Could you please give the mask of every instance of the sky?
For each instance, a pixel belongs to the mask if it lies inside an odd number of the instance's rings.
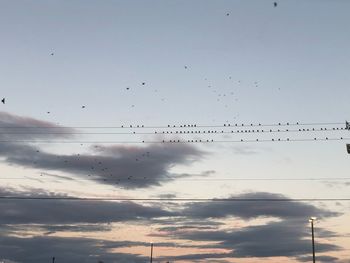
[[[0,4],[0,99],[5,99],[0,107],[0,261],[10,263],[52,262],[53,256],[57,263],[92,262],[144,263],[150,260],[150,243],[154,244],[153,262],[209,263],[271,262],[312,262],[311,231],[308,219],[316,215],[315,232],[317,262],[350,263],[349,197],[350,181],[349,172],[350,164],[346,146],[350,138],[345,122],[350,119],[349,98],[350,67],[349,0],[219,0],[215,1],[203,0],[54,1],[28,0],[23,1],[3,0]]]

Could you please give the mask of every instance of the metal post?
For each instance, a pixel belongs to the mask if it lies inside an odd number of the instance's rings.
[[[316,262],[315,257],[315,250],[314,235],[314,220],[312,219],[309,221],[311,222],[312,238],[312,243],[313,259],[313,263],[314,263]]]
[[[154,262],[153,261],[153,243],[151,243],[151,252],[150,263]]]
[[[52,263],[55,263],[55,257],[52,258]]]

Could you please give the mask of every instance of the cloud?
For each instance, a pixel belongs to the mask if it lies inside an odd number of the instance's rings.
[[[2,214],[0,221],[0,225],[13,224],[56,224],[99,223],[122,222],[128,221],[147,220],[163,217],[167,217],[175,215],[174,213],[163,209],[157,205],[147,206],[132,202],[121,202],[93,200],[73,200],[61,199],[53,200],[23,199],[19,200],[15,199],[3,199],[0,203],[0,207]],[[53,197],[57,198],[62,197],[70,197],[64,194],[49,192],[39,189],[34,189],[28,188],[27,191],[20,191],[13,188],[0,188],[0,194],[5,196],[38,197]]]
[[[117,185],[128,188],[140,188],[144,187],[157,186],[163,183],[172,181],[177,179],[177,175],[168,172],[173,166],[181,164],[189,164],[199,159],[202,153],[197,150],[193,147],[188,145],[175,145],[171,146],[171,151],[167,146],[161,145],[149,145],[142,147],[132,147],[118,146],[104,147],[98,151],[98,154],[64,155],[59,155],[38,151],[34,147],[26,145],[0,145],[0,155],[6,155],[6,162],[32,168],[66,172],[83,178],[105,183]],[[183,178],[182,174],[178,177]]]
[[[4,127],[28,127],[20,130],[21,135],[16,134],[15,128],[11,128],[9,133],[2,134],[0,140],[9,140],[9,143],[0,143],[0,156],[3,156],[7,163],[14,164],[25,167],[70,173],[76,177],[87,179],[101,183],[113,185],[131,189],[158,186],[164,183],[173,181],[179,178],[194,176],[190,174],[176,174],[169,172],[175,165],[189,165],[203,157],[204,153],[191,145],[181,144],[172,145],[156,144],[137,146],[127,146],[121,145],[115,146],[94,145],[91,149],[92,152],[88,154],[60,155],[47,152],[28,143],[15,143],[11,141],[19,138],[17,137],[22,135],[21,140],[27,140],[67,138],[71,138],[74,130],[38,120],[30,118],[20,117],[6,113],[0,113],[0,124]],[[63,128],[63,132],[60,128],[58,133],[50,134],[44,131],[40,131],[33,134],[30,128],[34,126],[41,127]],[[210,175],[214,171],[208,171],[195,176],[205,176]],[[69,134],[62,134],[64,132]]]
[[[233,216],[245,219],[250,219],[260,217],[273,217],[285,219],[296,218],[308,218],[311,216],[324,217],[337,216],[337,213],[322,209],[306,203],[289,201],[288,203],[284,202],[274,202],[266,201],[252,202],[242,201],[228,202],[222,201],[224,202],[214,202],[192,203],[187,204],[187,207],[184,209],[183,214],[189,217],[196,218],[224,218],[229,216]],[[228,198],[237,199],[288,199],[285,195],[265,192],[251,192],[238,195],[232,195]]]
[[[310,216],[316,216],[322,218],[327,218],[341,215],[338,213],[334,212],[301,202],[269,202],[265,201],[253,202],[238,202],[216,202],[190,203],[183,209],[182,214],[185,218],[199,221],[206,220],[221,220],[232,216],[244,219],[269,218],[275,218],[279,221],[268,221],[264,224],[232,229],[212,228],[203,229],[199,228],[181,227],[172,226],[159,228],[161,232],[160,236],[165,236],[177,239],[188,240],[195,242],[209,242],[209,245],[203,245],[203,248],[220,249],[226,249],[227,252],[200,254],[181,255],[172,258],[172,260],[184,260],[219,259],[228,257],[233,258],[262,257],[277,257],[281,256],[290,257],[297,257],[310,254],[310,228],[307,221]],[[229,198],[240,199],[244,198],[253,199],[287,199],[285,195],[262,192],[252,192],[239,195],[233,195]],[[335,245],[318,241],[317,244],[318,253],[336,251],[342,249]],[[321,228],[317,228],[317,235],[319,239],[337,237],[336,233]]]
[[[5,230],[8,235],[19,235],[17,234],[25,235],[22,233],[31,232],[37,232],[44,233],[44,235],[50,235],[54,234],[58,232],[107,232],[112,230],[112,225],[107,223],[102,224],[102,223],[89,224],[83,223],[79,223],[75,224],[17,224],[1,225],[4,234]]]
[[[8,113],[4,112],[0,112],[0,128],[1,126],[0,139],[1,141],[24,140],[28,140],[51,139],[55,139],[59,138],[63,139],[74,138],[73,133],[77,130],[70,128],[64,127],[53,123],[32,118],[15,115]]]
[[[0,203],[0,208],[2,212],[2,215],[0,219],[0,224],[60,224],[83,223],[99,223],[120,222],[163,217],[172,215],[172,213],[156,207],[146,206],[130,202],[89,201],[55,200],[2,200]]]
[[[2,252],[0,256],[0,260],[10,260],[18,262],[32,263],[41,262],[49,262],[54,256],[58,262],[73,263],[79,262],[94,263],[99,261],[119,263],[143,263],[148,261],[150,257],[136,254],[116,252],[111,250],[120,248],[141,247],[145,247],[145,254],[149,253],[149,242],[135,241],[111,241],[98,239],[77,237],[38,236],[24,237],[0,235],[0,249]],[[171,242],[159,242],[154,243],[155,247],[173,247],[191,248],[196,246],[178,244]]]
[[[6,257],[12,260],[23,262],[43,261],[40,255],[31,255],[32,251],[44,249],[44,244],[57,249],[43,255],[46,257],[62,248],[64,258],[72,257],[78,262],[89,262],[98,258],[89,255],[99,255],[98,259],[114,262],[128,262],[141,262],[138,255],[112,253],[108,249],[124,246],[146,246],[146,243],[123,241],[124,243],[110,243],[103,241],[84,239],[68,239],[67,243],[73,246],[67,249],[63,240],[49,235],[59,231],[73,231],[78,232],[93,231],[109,231],[109,222],[134,222],[138,220],[158,225],[158,231],[151,236],[171,238],[185,241],[176,243],[159,243],[158,246],[179,247],[213,249],[214,253],[181,255],[164,258],[164,260],[187,260],[192,262],[203,259],[213,259],[260,257],[294,257],[301,261],[306,256],[310,253],[310,228],[307,222],[307,208],[325,218],[338,215],[336,213],[307,204],[294,202],[282,203],[292,211],[287,212],[281,208],[281,202],[270,202],[270,206],[257,206],[246,203],[229,207],[215,207],[216,202],[196,203],[198,207],[193,203],[185,206],[178,204],[174,211],[167,211],[153,204],[149,206],[128,202],[84,201],[50,200],[3,200],[0,204],[1,213],[0,222],[4,229],[0,249],[5,249],[8,253]],[[242,228],[228,229],[223,222],[228,215],[237,216],[244,219],[251,219],[266,216],[279,218],[279,221],[268,221],[264,224],[247,226]],[[337,236],[336,233],[317,227],[317,252],[322,253],[340,250],[338,246],[328,243],[322,243],[322,237],[327,239]],[[285,196],[268,193],[248,193],[234,197],[241,198],[268,198],[286,198]],[[14,236],[23,230],[27,230],[34,224],[32,231],[47,232],[45,238],[40,236],[19,238]],[[32,246],[25,254],[19,249],[32,241]],[[197,209],[209,209],[205,214],[201,212],[196,214]],[[44,191],[38,191],[37,196],[46,196]],[[228,212],[217,214],[217,209],[223,209]],[[14,189],[4,189],[3,192],[13,193]],[[59,193],[45,193],[49,196],[55,195],[60,197]],[[27,252],[31,261],[23,260]],[[85,254],[85,249],[89,249],[95,253]],[[253,210],[247,214],[247,209]]]
[[[160,198],[169,199],[178,197],[177,196],[177,195],[172,193],[169,193],[165,194],[159,194],[154,197]]]
[[[301,255],[306,255],[310,253],[310,243],[309,238],[310,234],[307,228],[301,222],[289,221],[284,220],[280,222],[273,222],[263,225],[250,226],[235,230],[193,231],[181,231],[174,233],[172,237],[195,241],[214,242],[212,248],[228,249],[230,252],[224,253],[215,253],[208,255],[198,254],[184,255],[172,258],[178,260],[185,260],[207,258],[221,258],[232,257],[236,258],[259,257],[277,257],[281,256],[290,257],[298,257]],[[338,246],[332,244],[317,242],[317,250],[319,253],[340,250]]]
[[[110,241],[87,238],[69,238],[45,236],[39,236],[28,238],[9,236],[0,236],[0,244],[1,256],[0,260],[6,259],[10,259],[13,261],[30,263],[41,262],[50,262],[53,256],[58,262],[73,263],[80,262],[91,263],[95,263],[99,261],[121,263],[143,263],[147,261],[147,258],[136,254],[110,252],[112,248],[118,248],[146,244],[141,242],[140,243],[127,241]]]

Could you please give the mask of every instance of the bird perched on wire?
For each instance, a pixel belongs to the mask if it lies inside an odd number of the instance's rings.
[[[4,105],[5,103],[5,99],[4,97],[1,101]]]

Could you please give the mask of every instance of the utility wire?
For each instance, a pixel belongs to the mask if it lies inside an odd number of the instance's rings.
[[[31,131],[27,132],[16,132],[18,131],[13,132],[7,131],[9,132],[0,132],[0,135],[9,135],[7,134],[14,135],[146,135],[163,134],[161,135],[178,134],[184,135],[189,134],[223,134],[246,133],[286,133],[293,132],[291,133],[306,132],[321,132],[342,131],[347,129],[343,127],[333,127],[329,128],[325,127],[323,128],[308,128],[289,130],[291,129],[284,129],[280,130],[280,129],[275,130],[271,129],[267,130],[261,129],[246,130],[248,129],[240,130],[228,130],[230,131],[222,130],[185,130],[167,131],[141,132],[81,132],[77,131],[67,132],[53,132],[49,131],[33,132]]]
[[[77,201],[130,201],[169,202],[317,202],[321,201],[325,202],[332,201],[350,201],[350,198],[116,198],[106,198],[84,197],[41,197],[19,196],[0,196],[0,199],[5,200],[54,200]]]
[[[350,177],[334,178],[329,177],[327,178],[195,178],[191,179],[173,178],[168,179],[173,179],[179,181],[236,181],[346,181],[350,180]],[[125,179],[110,179],[96,178],[95,179],[93,175],[90,179],[86,179],[80,178],[76,179],[72,178],[68,178],[65,180],[74,181],[115,181],[122,182],[124,181],[147,180],[142,178],[133,178],[129,180]],[[0,180],[41,180],[43,181],[48,180],[49,175],[47,176],[44,175],[37,178],[21,177],[0,177]],[[64,181],[64,179],[53,179],[51,180],[60,181]]]
[[[262,123],[240,124],[236,123],[231,125],[230,123],[219,125],[200,125],[194,124],[162,125],[144,126],[146,125],[132,125],[110,126],[53,126],[55,127],[49,126],[0,126],[0,129],[32,129],[70,129],[68,128],[75,129],[124,129],[137,128],[148,129],[153,128],[151,129],[158,128],[208,128],[231,127],[263,127],[286,126],[305,126],[336,125],[347,124],[344,122],[331,122],[309,123],[298,123],[300,122],[293,123],[285,122],[283,123],[261,124]]]
[[[150,141],[143,140],[141,141],[96,141],[90,141],[56,140],[0,140],[0,143],[34,143],[55,144],[59,143],[60,144],[141,144],[145,143],[150,144],[175,144],[180,143],[178,144],[197,143],[236,143],[271,142],[300,142],[323,141],[335,141],[350,140],[350,137],[331,138],[329,137],[319,138],[315,137],[313,138],[302,138],[298,139],[288,138],[283,138],[261,139],[251,139],[229,140],[198,139],[184,140],[176,139],[172,140]]]

